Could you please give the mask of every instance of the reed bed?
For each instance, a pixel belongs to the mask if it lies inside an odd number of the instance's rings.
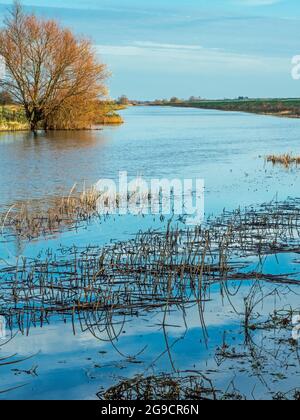
[[[133,401],[139,400],[146,401],[160,400],[161,401],[217,401],[215,400],[236,401],[247,400],[246,396],[234,388],[222,392],[216,389],[211,380],[200,373],[195,372],[191,375],[185,373],[175,376],[164,374],[153,376],[145,377],[141,375],[130,379],[124,379],[116,385],[98,393],[97,396],[100,400],[111,401],[122,401],[126,400]],[[285,393],[277,392],[272,394],[272,400],[281,401],[300,401],[300,389],[297,388]]]
[[[49,251],[34,260],[23,258],[14,266],[3,266],[0,271],[1,292],[0,301],[0,314],[6,317],[8,325],[12,328],[16,325],[22,333],[29,333],[31,326],[43,325],[49,322],[51,317],[56,316],[71,320],[74,328],[77,320],[83,329],[88,329],[99,338],[108,332],[114,340],[119,335],[114,330],[114,325],[119,325],[138,316],[154,311],[167,311],[173,308],[181,309],[188,305],[198,305],[201,323],[205,324],[203,315],[206,301],[210,299],[211,286],[219,283],[223,294],[229,282],[242,282],[248,280],[287,285],[299,285],[297,274],[283,273],[279,275],[264,273],[258,269],[254,272],[247,269],[247,259],[252,256],[260,260],[266,255],[291,252],[299,253],[300,221],[300,203],[296,199],[285,203],[267,204],[255,209],[238,210],[230,213],[225,212],[221,217],[209,221],[207,226],[184,229],[169,226],[165,232],[149,231],[141,232],[132,240],[118,243],[105,247],[96,247],[62,249],[56,253]]]
[[[35,259],[22,257],[14,266],[1,264],[0,269],[0,315],[5,317],[8,330],[28,335],[32,327],[42,327],[58,319],[71,324],[75,335],[78,330],[88,331],[97,339],[112,343],[115,348],[125,326],[136,319],[158,314],[163,315],[162,325],[164,332],[168,325],[167,316],[172,311],[181,311],[184,317],[187,308],[194,307],[199,313],[199,322],[205,335],[205,311],[207,303],[212,297],[212,286],[219,286],[221,296],[230,298],[230,284],[239,285],[246,281],[250,288],[249,296],[244,299],[245,307],[244,322],[245,342],[249,347],[250,362],[245,357],[244,350],[230,349],[224,340],[224,346],[217,349],[216,360],[220,363],[230,360],[249,362],[254,374],[261,375],[259,366],[266,366],[262,358],[271,356],[254,345],[251,340],[251,333],[263,331],[264,336],[271,330],[285,330],[286,338],[271,342],[276,351],[274,358],[284,366],[289,366],[290,361],[280,360],[279,350],[284,344],[284,356],[294,355],[296,346],[285,352],[290,342],[291,322],[297,310],[284,310],[275,312],[266,319],[258,321],[255,311],[267,296],[263,296],[261,284],[267,283],[275,286],[275,291],[280,285],[288,288],[300,286],[298,273],[267,274],[263,271],[264,256],[282,253],[300,253],[300,200],[296,199],[280,203],[276,202],[230,212],[224,211],[220,217],[209,219],[205,225],[191,228],[180,228],[169,224],[165,231],[154,231],[140,232],[131,240],[102,247],[95,246],[63,248],[56,251],[48,250]],[[109,389],[98,394],[99,398],[108,400],[121,399],[163,399],[182,400],[245,399],[238,391],[219,393],[208,379],[200,373],[188,372],[177,375],[140,376],[124,380]],[[89,194],[74,199],[70,197],[60,201],[61,215],[70,211],[75,216],[90,217],[97,195]],[[275,399],[300,397],[298,392],[291,394],[274,394]],[[249,268],[249,262],[252,258],[257,264],[256,270]],[[31,223],[26,223],[19,228],[27,230]],[[2,364],[11,363],[10,359],[3,359]],[[171,351],[166,338],[167,352]]]
[[[279,392],[275,394],[274,393],[273,400],[278,401],[300,401],[300,389],[295,389],[286,393]]]
[[[212,229],[218,236],[227,230],[231,232],[228,238],[228,247],[236,250],[245,255],[259,256],[272,254],[298,252],[300,248],[299,246],[300,230],[300,200],[296,199],[291,199],[282,203],[272,203],[264,204],[257,208],[248,208],[244,210],[239,209],[233,212],[224,212],[222,216],[211,223]]]
[[[195,400],[199,401],[208,400],[217,400],[217,393],[209,379],[199,373],[198,375],[173,376],[164,374],[162,375],[145,377],[139,376],[131,379],[125,380],[103,392],[97,394],[99,399],[104,400],[144,400],[148,401],[155,400],[161,400],[174,401],[187,400],[191,401]]]
[[[204,293],[207,282],[219,279],[219,267],[201,255],[193,256],[188,248],[182,254],[180,262],[176,262],[173,253],[173,246],[169,241],[169,250],[165,244],[162,249],[157,249],[156,240],[149,248],[143,235],[135,242],[120,244],[105,249],[91,248],[79,251],[78,249],[63,250],[61,256],[49,254],[46,259],[38,261],[22,260],[16,267],[5,267],[0,272],[2,288],[2,295],[0,299],[0,313],[6,317],[8,326],[17,325],[23,333],[28,333],[31,326],[42,325],[49,322],[51,316],[61,315],[65,319],[84,321],[84,329],[88,325],[94,335],[105,326],[113,324],[113,319],[117,318],[116,323],[121,319],[130,318],[167,307],[178,307],[193,303],[201,305],[205,299]],[[199,283],[200,272],[203,283]],[[187,259],[194,258],[193,262]]]
[[[112,343],[115,349],[124,329],[131,322],[158,314],[163,316],[162,327],[166,330],[168,323],[167,316],[173,311],[179,311],[184,315],[187,308],[193,307],[199,314],[199,323],[205,335],[206,304],[212,297],[212,286],[218,285],[221,296],[230,298],[230,285],[250,284],[250,294],[245,300],[245,314],[239,312],[248,352],[242,346],[231,348],[224,340],[224,345],[216,349],[216,362],[220,364],[230,361],[260,378],[266,369],[272,371],[272,360],[276,360],[279,372],[286,372],[299,349],[291,340],[292,318],[300,311],[286,309],[272,313],[266,318],[258,318],[256,311],[265,299],[261,285],[267,283],[275,287],[296,288],[299,284],[298,273],[267,274],[263,269],[264,256],[286,253],[300,254],[300,200],[295,199],[279,203],[275,202],[229,212],[224,211],[219,217],[208,220],[205,225],[191,228],[173,226],[170,222],[164,231],[154,231],[140,232],[131,240],[102,247],[95,246],[63,248],[54,252],[48,249],[36,259],[22,258],[13,266],[0,265],[0,314],[6,318],[7,329],[29,335],[32,327],[42,327],[58,319],[70,324],[75,335],[78,331],[88,331],[97,339]],[[219,392],[201,372],[183,372],[176,375],[140,376],[124,380],[97,395],[106,400],[138,399],[153,400],[209,400],[224,399],[231,400],[246,399],[236,390]],[[40,235],[42,228],[45,233],[68,226],[67,218],[72,218],[71,228],[77,223],[97,215],[96,201],[99,193],[88,191],[79,196],[70,196],[60,200],[56,209],[61,217],[47,227],[48,215],[41,222],[41,213],[36,213],[37,228],[34,232],[32,213],[24,211],[16,233],[22,237]],[[291,393],[274,393],[274,399],[299,399],[299,390]],[[261,347],[253,342],[251,336],[254,332],[263,339]],[[282,332],[275,340],[267,341],[271,331]],[[172,367],[173,362],[169,343],[166,338],[166,344]],[[5,227],[9,229],[11,218],[7,215]],[[11,363],[14,359],[2,359],[2,364]],[[253,271],[254,264],[249,265],[249,260],[254,260],[258,267]]]
[[[83,223],[87,223],[94,219],[99,219],[104,220],[111,214],[118,210],[121,198],[120,194],[112,195],[106,192],[99,191],[96,187],[84,188],[82,192],[76,192],[76,184],[67,196],[60,198],[53,198],[46,201],[36,200],[27,203],[22,202],[13,204],[5,213],[0,214],[0,225],[2,228],[2,234],[4,233],[8,236],[15,236],[21,239],[32,240],[42,236],[46,236],[68,230],[77,230]],[[149,200],[151,195],[141,196],[136,190],[128,194],[127,199],[132,200],[135,196],[137,200],[141,198]]]
[[[290,154],[284,154],[282,155],[270,155],[266,157],[267,162],[271,162],[274,165],[282,165],[286,167],[287,168],[291,166],[292,165],[299,165],[300,163],[300,157],[298,156],[293,156]]]
[[[26,239],[31,240],[39,237],[43,235],[53,234],[66,229],[76,229],[82,221],[88,221],[94,216],[98,215],[97,205],[98,199],[102,196],[100,192],[93,188],[88,189],[78,194],[74,193],[74,186],[69,195],[69,196],[51,200],[51,205],[47,208],[41,208],[40,203],[17,203],[11,207],[8,211],[0,216],[0,223],[2,227],[2,232],[10,232],[14,235],[22,239]]]

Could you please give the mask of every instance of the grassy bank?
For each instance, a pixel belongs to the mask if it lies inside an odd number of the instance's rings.
[[[5,106],[0,106],[0,131],[19,131],[28,130],[29,126],[26,120],[24,112],[20,107],[12,105]]]
[[[0,106],[0,131],[25,131],[29,130],[29,125],[26,119],[24,111],[22,107],[15,105],[7,105],[3,106]],[[94,123],[96,125],[116,125],[121,124],[124,122],[121,116],[117,112],[117,111],[125,108],[112,102],[101,102],[99,109],[99,114],[96,119]]]
[[[247,99],[225,100],[201,100],[196,102],[184,101],[169,102],[161,105],[181,107],[190,107],[204,109],[213,109],[225,111],[234,111],[277,116],[281,117],[300,118],[300,99],[295,99]]]
[[[123,124],[124,121],[120,115],[116,113],[112,113],[112,114],[99,117],[99,119],[97,119],[96,125],[116,125]]]
[[[96,121],[95,122],[96,125],[116,125],[121,124],[124,122],[122,118],[118,113],[117,111],[124,109],[125,107],[117,104],[112,101],[107,101],[101,103],[100,111]]]

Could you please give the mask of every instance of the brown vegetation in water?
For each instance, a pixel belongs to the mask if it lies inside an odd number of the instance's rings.
[[[112,101],[98,101],[93,103],[89,110],[83,102],[82,107],[78,107],[78,119],[72,124],[67,122],[69,118],[65,118],[64,112],[59,113],[51,125],[52,130],[56,128],[62,130],[81,130],[92,129],[98,125],[116,125],[121,124],[124,122],[121,116],[116,112],[121,108]],[[21,106],[11,105],[8,105],[0,107],[0,131],[28,131],[30,128],[28,121],[26,119],[24,111]],[[90,119],[89,126],[86,123],[87,119]],[[81,119],[79,115],[83,115]]]
[[[300,157],[298,156],[293,156],[290,154],[285,154],[281,155],[271,155],[267,156],[267,162],[271,162],[274,165],[278,165],[276,164],[282,165],[288,168],[289,166],[294,165],[299,165],[300,163]]]
[[[201,322],[205,332],[205,324],[202,313],[211,285],[220,284],[225,292],[227,281],[243,282],[251,279],[259,283],[281,284],[287,286],[295,286],[300,283],[290,274],[275,275],[262,272],[245,271],[245,262],[241,258],[236,262],[237,256],[243,255],[245,259],[251,256],[262,258],[267,255],[300,251],[296,238],[300,238],[300,206],[295,203],[282,203],[274,208],[266,206],[257,211],[251,210],[231,213],[213,221],[205,228],[198,227],[184,230],[169,227],[166,232],[152,232],[140,233],[133,240],[104,247],[73,248],[62,250],[57,255],[49,254],[44,260],[42,255],[35,260],[22,258],[15,266],[3,267],[0,271],[3,287],[3,293],[0,300],[3,315],[17,322],[22,332],[32,324],[48,322],[50,316],[61,313],[67,318],[73,319],[84,312],[88,312],[93,334],[96,335],[103,322],[107,322],[107,316],[116,318],[144,314],[164,308],[179,307],[190,304],[198,305]],[[245,311],[245,328],[250,329],[252,316],[256,301],[250,294]],[[63,214],[78,206],[79,201],[65,199],[60,206]],[[94,195],[85,195],[80,200],[87,210],[94,207]]]
[[[297,342],[291,342],[294,315],[299,313],[299,309],[277,310],[267,318],[256,313],[266,299],[277,300],[279,290],[296,293],[299,285],[298,273],[276,275],[266,273],[263,262],[254,272],[249,269],[249,256],[264,261],[266,256],[283,253],[299,253],[300,223],[300,204],[299,199],[281,203],[275,203],[222,214],[219,218],[210,220],[205,227],[185,228],[180,229],[169,225],[165,231],[155,231],[141,232],[131,240],[103,246],[61,248],[55,253],[49,250],[35,259],[19,258],[14,266],[2,264],[0,271],[2,290],[0,301],[1,314],[6,317],[8,330],[18,330],[27,335],[32,327],[42,327],[50,322],[52,318],[71,322],[74,334],[77,330],[88,331],[97,339],[111,342],[116,349],[125,327],[135,320],[159,315],[166,346],[163,353],[168,355],[173,371],[172,375],[167,374],[148,376],[144,375],[124,380],[97,395],[104,399],[187,399],[245,399],[236,389],[218,392],[202,374],[207,372],[179,372],[175,367],[167,332],[170,314],[175,311],[181,312],[186,326],[186,311],[189,307],[197,313],[203,334],[206,335],[206,308],[212,298],[212,290],[219,286],[221,299],[227,298],[241,322],[239,334],[245,334],[245,342],[228,345],[224,336],[223,346],[216,348],[215,358],[218,365],[233,360],[236,367],[260,377],[262,372],[272,372],[275,357],[278,371],[274,373],[280,378],[297,356]],[[233,296],[244,282],[250,293],[244,298],[245,308],[234,308]],[[268,389],[274,399],[299,399],[299,391],[280,393],[274,393]],[[88,208],[93,207],[94,200],[93,195],[88,195],[80,201]],[[68,209],[78,205],[78,199],[73,202],[71,198],[64,198],[64,204]],[[259,347],[251,338],[256,330],[263,339]],[[280,334],[275,338],[268,333],[275,330]]]
[[[173,376],[169,375],[151,376],[148,377],[138,376],[132,379],[125,380],[103,392],[99,393],[98,396],[101,400],[142,400],[146,401],[157,400],[178,401],[183,400],[193,401],[213,400],[217,400],[217,393],[214,389],[211,381],[199,372],[198,375]]]
[[[69,227],[72,228],[82,221],[87,221],[92,217],[97,215],[97,201],[101,195],[99,191],[92,187],[84,190],[80,193],[75,192],[76,184],[68,196],[60,198],[53,199],[49,208],[36,209],[31,207],[39,203],[32,203],[32,205],[25,203],[17,203],[10,208],[7,213],[0,215],[0,222],[3,231],[12,231],[17,237],[30,240],[38,237],[42,235],[52,234]]]
[[[218,400],[225,401],[235,401],[248,400],[245,396],[235,389],[228,389],[225,393],[214,388],[212,381],[205,376],[200,372],[193,372],[193,375],[188,375],[187,372],[183,372],[176,376],[164,374],[146,377],[141,375],[133,378],[120,381],[117,385],[111,387],[105,391],[101,391],[97,395],[100,400],[113,401],[122,401],[126,400],[133,401],[212,401]],[[272,400],[296,401],[300,401],[300,389],[297,388],[285,393],[279,392],[273,394]]]
[[[116,111],[120,110],[125,108],[119,105],[118,105],[112,101],[101,101],[100,104],[99,108],[99,112],[96,119],[95,118],[94,124],[99,125],[116,125],[124,123],[122,118]]]

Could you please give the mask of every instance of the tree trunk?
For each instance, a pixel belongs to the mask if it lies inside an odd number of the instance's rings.
[[[37,132],[37,127],[38,129],[37,124],[37,123],[33,121],[30,122],[30,127],[31,131],[35,133],[36,134]]]
[[[30,128],[32,132],[37,133],[38,127],[42,120],[42,115],[40,110],[36,108],[35,108],[30,112],[29,113],[29,118],[28,118],[30,122]]]

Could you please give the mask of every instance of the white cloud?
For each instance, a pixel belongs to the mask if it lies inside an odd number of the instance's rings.
[[[197,65],[203,68],[209,67],[213,69],[220,66],[233,68],[260,70],[260,71],[282,69],[289,65],[289,60],[286,64],[284,59],[282,58],[243,54],[244,53],[236,53],[216,48],[207,48],[199,45],[181,44],[175,44],[159,43],[147,41],[138,41],[130,45],[97,45],[96,48],[100,56],[105,56],[105,60],[109,63],[109,56],[113,56],[123,57],[134,57],[144,62],[148,60],[153,63],[168,64],[174,64],[173,71],[178,67]]]
[[[203,47],[196,45],[173,44],[160,43],[148,42],[135,42],[135,45],[145,48],[155,48],[160,49],[179,50],[183,50],[196,51],[202,49]]]
[[[96,51],[101,55],[106,55],[127,56],[136,56],[141,55],[142,51],[141,47],[129,46],[108,45],[96,45]]]

